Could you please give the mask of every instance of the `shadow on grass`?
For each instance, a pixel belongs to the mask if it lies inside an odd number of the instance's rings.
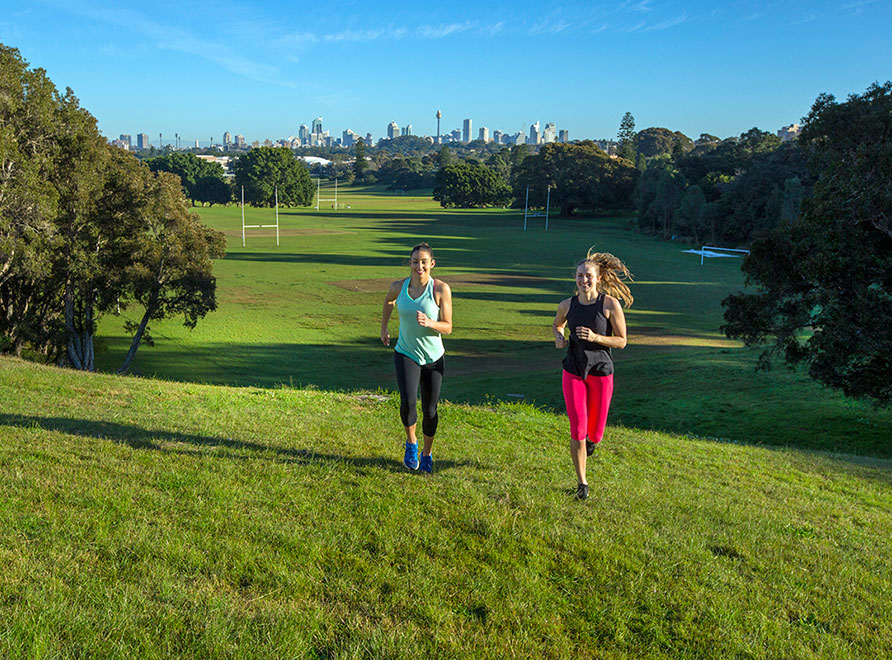
[[[354,457],[323,453],[310,449],[297,449],[271,446],[249,441],[185,433],[176,431],[146,429],[138,426],[102,420],[21,415],[2,413],[0,417],[0,426],[54,431],[85,438],[109,441],[136,449],[194,456],[208,456],[207,452],[164,445],[170,443],[215,449],[222,448],[238,453],[228,453],[219,457],[228,459],[243,460],[268,456],[277,462],[298,465],[309,465],[322,462],[333,462],[346,464],[361,470],[373,469],[396,473],[407,471],[401,461],[385,456]],[[438,459],[436,463],[436,472],[463,467],[482,468],[475,461],[458,461]]]

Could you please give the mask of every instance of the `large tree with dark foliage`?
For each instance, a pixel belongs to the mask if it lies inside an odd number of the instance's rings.
[[[762,364],[766,366],[775,355],[790,365],[805,365],[813,378],[852,397],[866,398],[887,406],[892,400],[892,196],[892,82],[873,85],[860,95],[853,95],[840,104],[830,95],[819,96],[805,120],[799,141],[807,153],[815,182],[810,195],[803,200],[800,215],[785,221],[753,242],[751,255],[743,262],[748,282],[757,291],[732,295],[725,300],[725,333],[753,345],[768,342],[770,347],[762,354]]]
[[[146,162],[152,171],[163,171],[175,174],[179,177],[184,190],[188,198],[195,202],[212,204],[217,203],[225,204],[231,200],[231,190],[224,177],[224,172],[222,167],[219,163],[202,159],[191,153],[174,152],[163,156],[147,159]]]
[[[192,258],[222,245],[222,235],[200,226],[197,217],[186,214],[180,180],[168,175],[153,174],[132,155],[109,145],[97,130],[95,119],[82,107],[70,89],[61,95],[41,69],[30,69],[16,50],[0,45],[0,268],[0,349],[86,370],[94,369],[94,335],[101,315],[139,299],[135,267],[147,263],[139,245],[160,241],[164,252],[182,251]],[[188,324],[203,314],[213,296],[213,278],[201,282],[167,279],[161,283],[161,295],[167,296],[172,287],[189,288],[198,295],[175,307],[168,306],[165,313],[184,312]],[[154,223],[165,221],[175,209],[188,217],[176,231],[159,236]],[[160,175],[167,182],[163,192],[147,184]],[[209,277],[210,262],[201,263]]]
[[[526,198],[526,190],[529,185],[529,205],[544,207],[548,193],[546,189],[551,188],[550,199],[551,205],[560,209],[563,215],[570,215],[579,210],[589,211],[600,210],[626,209],[632,206],[632,195],[638,173],[632,162],[619,158],[611,158],[593,142],[588,140],[577,143],[550,143],[542,146],[537,155],[527,157],[517,168],[514,186],[514,194],[518,204],[522,206]]]
[[[278,204],[286,206],[309,206],[313,201],[314,189],[308,168],[290,149],[282,147],[260,147],[251,150],[237,159],[232,168],[237,189],[244,185],[245,201],[255,205],[271,207],[275,205],[278,197]]]
[[[680,144],[682,150],[686,153],[694,149],[694,142],[688,137],[679,131],[672,132],[668,129],[660,127],[651,127],[638,132],[635,138],[635,151],[649,158],[654,156],[671,154],[676,143]]]
[[[436,177],[436,185],[433,191],[433,198],[445,208],[452,207],[468,208],[505,205],[509,203],[511,198],[511,189],[497,173],[484,165],[459,162],[447,165],[438,171]]]

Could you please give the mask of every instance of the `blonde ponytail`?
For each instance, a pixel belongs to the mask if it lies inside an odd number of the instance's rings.
[[[585,264],[594,266],[599,277],[598,290],[623,301],[626,307],[632,306],[634,299],[627,285],[623,280],[633,281],[632,275],[624,263],[612,254],[604,252],[594,252],[590,248],[586,257],[577,264],[577,268]]]

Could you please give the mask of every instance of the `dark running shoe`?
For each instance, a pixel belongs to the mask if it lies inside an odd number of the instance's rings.
[[[591,456],[594,452],[598,445],[598,443],[586,439],[586,450],[587,456]]]
[[[433,463],[432,456],[430,455],[427,456],[423,455],[420,458],[419,466],[419,470],[428,474],[432,473]]]
[[[575,499],[580,500],[584,500],[588,499],[589,492],[589,488],[587,484],[579,484],[576,492]]]

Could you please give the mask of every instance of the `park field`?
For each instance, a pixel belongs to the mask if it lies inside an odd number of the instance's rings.
[[[892,414],[824,390],[793,371],[755,372],[756,353],[720,335],[721,299],[743,285],[736,259],[700,262],[678,245],[638,235],[629,218],[551,219],[547,233],[540,218],[523,233],[521,214],[504,210],[443,211],[428,198],[356,188],[341,192],[342,209],[282,211],[279,248],[272,230],[252,230],[243,248],[239,208],[201,209],[203,220],[228,234],[228,255],[216,263],[219,308],[190,332],[174,319],[151,326],[156,345],[139,349],[134,376],[74,372],[0,356],[0,657],[48,660],[124,658],[316,659],[327,658],[870,659],[892,657],[892,582],[889,571],[889,531],[892,527]],[[572,293],[574,264],[590,246],[622,256],[634,274],[629,347],[617,353],[617,391],[605,440],[589,462],[590,500],[577,502],[560,397],[560,356],[549,335],[556,303]],[[456,331],[447,338],[447,371],[433,476],[405,471],[391,354],[378,340],[381,305],[388,282],[405,276],[409,248],[423,239],[435,246],[439,277],[453,284]],[[138,312],[103,319],[98,344],[101,370],[112,372],[128,347],[121,325]],[[275,211],[247,209],[248,224],[268,224]]]
[[[616,389],[610,423],[757,444],[803,447],[892,458],[892,414],[841,397],[780,366],[769,373],[754,370],[757,353],[723,337],[721,299],[744,286],[737,259],[710,259],[701,267],[697,256],[681,252],[687,246],[643,236],[634,229],[634,218],[551,219],[546,233],[543,218],[533,218],[523,232],[523,215],[514,209],[444,210],[424,194],[395,195],[380,188],[341,188],[336,211],[328,201],[319,209],[280,210],[280,246],[276,246],[274,229],[247,229],[246,247],[242,247],[241,212],[237,206],[199,209],[204,222],[227,233],[228,255],[215,264],[219,307],[190,332],[177,319],[150,325],[155,347],[142,346],[133,365],[135,373],[156,378],[209,384],[310,387],[331,391],[395,390],[391,352],[379,343],[381,304],[389,282],[406,276],[409,248],[424,239],[434,247],[438,264],[434,274],[452,284],[455,330],[447,339],[447,375],[442,396],[452,402],[478,404],[519,399],[553,411],[561,411],[560,353],[552,346],[550,324],[559,301],[573,293],[574,266],[590,246],[622,257],[634,275],[634,304],[628,311],[629,347],[617,353]],[[130,309],[120,317],[106,316],[100,329],[97,361],[101,369],[113,371],[121,362],[130,342],[123,330],[124,319],[139,319],[140,309]],[[274,223],[274,209],[246,209],[246,224]],[[390,331],[396,337],[395,316]]]

